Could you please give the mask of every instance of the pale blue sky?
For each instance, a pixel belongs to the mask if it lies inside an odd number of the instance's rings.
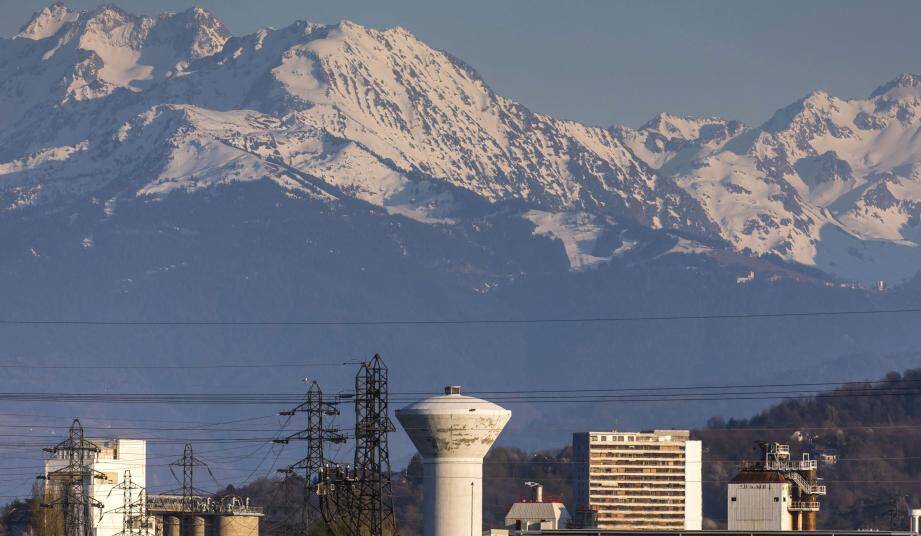
[[[477,69],[495,90],[541,112],[604,126],[617,123],[638,126],[659,111],[693,115],[720,115],[756,124],[767,119],[773,111],[818,88],[843,97],[863,96],[901,72],[921,72],[921,2],[789,1],[760,2],[728,1],[508,1],[462,0],[447,2],[428,0],[157,0],[117,0],[110,2],[136,13],[153,13],[201,5],[215,13],[236,34],[248,33],[261,26],[284,26],[298,18],[331,23],[344,18],[375,27],[404,26],[430,45],[449,51]],[[51,2],[29,0],[0,0],[0,35],[9,36],[28,20],[32,12]],[[65,3],[80,10],[98,5],[98,1],[74,0]]]

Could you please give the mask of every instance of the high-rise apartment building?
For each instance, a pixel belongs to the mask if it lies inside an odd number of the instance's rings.
[[[585,506],[597,510],[598,529],[651,530],[700,530],[702,524],[701,441],[691,440],[689,430],[654,430],[642,432],[628,432],[614,431],[577,433],[573,435],[573,491],[576,508]]]

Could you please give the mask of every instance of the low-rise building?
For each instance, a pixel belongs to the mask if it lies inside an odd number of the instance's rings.
[[[793,516],[789,509],[792,502],[791,485],[779,472],[760,472],[742,471],[730,481],[728,495],[728,530],[775,531],[793,531]]]
[[[520,531],[567,528],[570,520],[569,512],[561,499],[549,498],[545,501],[541,484],[529,482],[529,486],[533,487],[535,496],[533,500],[524,500],[514,503],[507,514],[505,520],[505,525],[508,530]]]

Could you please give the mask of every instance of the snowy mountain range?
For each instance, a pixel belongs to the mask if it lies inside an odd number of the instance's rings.
[[[787,311],[891,309],[921,304],[919,249],[921,78],[906,75],[884,85],[867,99],[847,101],[813,93],[756,128],[720,118],[691,119],[662,114],[638,129],[595,127],[542,115],[492,91],[470,66],[397,28],[381,31],[346,22],[327,26],[301,22],[236,38],[203,8],[143,18],[107,5],[84,13],[56,4],[37,12],[15,37],[0,39],[0,318],[47,319],[334,322],[323,326],[0,326],[0,360],[50,368],[5,368],[4,385],[11,391],[299,393],[303,377],[317,379],[332,391],[350,388],[352,369],[310,366],[309,362],[343,362],[381,353],[391,367],[394,392],[418,393],[455,383],[471,390],[511,390],[838,381],[917,366],[921,335],[913,314],[665,322],[338,326],[335,321],[506,319],[697,315]],[[534,447],[562,445],[574,428],[697,426],[713,415],[746,416],[764,404],[757,401],[516,406],[508,441]],[[112,407],[92,407],[97,418],[229,420],[266,414],[266,407]],[[50,369],[61,363],[126,364],[126,369],[72,367],[64,375]],[[199,370],[146,369],[149,364],[218,366]],[[273,362],[305,366],[237,368],[222,365]],[[67,408],[67,415],[87,415],[84,406]],[[167,444],[157,454],[175,459]],[[406,439],[394,451],[412,452]]]
[[[765,124],[755,129],[719,119],[694,120],[662,115],[636,131],[617,129],[620,137],[636,155],[674,181],[700,203],[711,220],[719,226],[721,236],[736,249],[758,255],[771,254],[845,278],[867,281],[873,277],[898,281],[912,275],[918,265],[921,213],[919,160],[921,156],[921,76],[905,74],[879,88],[867,99],[843,100],[818,91],[779,111]]]
[[[428,225],[453,226],[487,213],[512,212],[532,226],[533,234],[560,240],[574,270],[596,265],[634,248],[636,240],[625,238],[599,250],[598,244],[627,226],[638,226],[672,235],[680,252],[728,251],[798,264],[846,281],[907,281],[921,265],[921,77],[906,74],[878,88],[868,99],[842,100],[818,91],[780,111],[758,128],[719,118],[693,119],[662,114],[638,129],[594,127],[537,113],[493,91],[473,69],[449,54],[427,46],[400,27],[381,31],[346,22],[327,26],[304,22],[234,38],[213,15],[200,8],[152,17],[134,16],[110,5],[82,13],[57,3],[38,12],[14,38],[0,40],[0,211],[11,212],[39,209],[74,198],[93,198],[111,215],[125,199],[161,200],[178,191],[193,192],[237,182],[271,181],[291,197],[317,199],[334,204],[348,197]]]

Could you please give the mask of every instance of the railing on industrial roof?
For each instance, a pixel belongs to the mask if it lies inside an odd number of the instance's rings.
[[[246,514],[259,515],[263,514],[263,508],[250,506],[249,499],[242,499],[234,496],[218,497],[195,496],[187,499],[180,495],[148,495],[147,502],[147,510],[152,511],[194,513],[227,514]]]

